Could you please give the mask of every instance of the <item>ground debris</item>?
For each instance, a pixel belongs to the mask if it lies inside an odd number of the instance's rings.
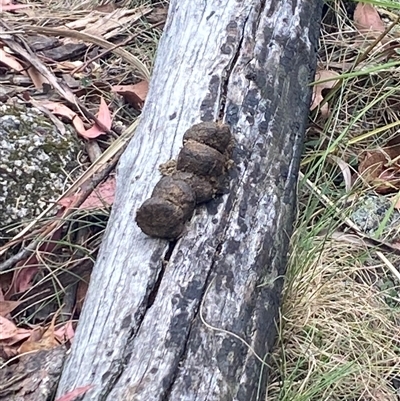
[[[18,363],[7,366],[0,370],[0,401],[48,401],[55,391],[63,365],[66,349],[63,345],[49,350],[44,350],[21,356]]]

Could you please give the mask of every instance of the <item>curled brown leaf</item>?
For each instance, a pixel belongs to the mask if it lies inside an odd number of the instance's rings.
[[[316,108],[320,105],[324,98],[324,91],[331,89],[335,86],[338,81],[336,78],[340,75],[334,71],[326,70],[317,70],[315,77],[315,83],[313,87],[313,101],[311,105],[310,110],[314,110]],[[329,114],[329,107],[327,102],[320,107],[321,116],[326,118]]]
[[[385,26],[378,12],[374,6],[370,4],[366,3],[358,3],[355,9],[354,14],[354,24],[361,34],[362,33],[374,32],[381,33],[385,31]]]

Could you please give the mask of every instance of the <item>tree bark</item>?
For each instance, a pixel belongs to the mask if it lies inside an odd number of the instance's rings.
[[[79,386],[94,385],[82,399],[99,401],[200,400],[251,400],[263,399],[267,366],[261,362],[270,351],[276,332],[276,322],[294,214],[297,177],[311,94],[309,83],[314,77],[322,2],[318,0],[212,0],[172,0],[163,36],[160,42],[149,93],[138,130],[121,159],[118,171],[116,199],[92,278],[71,353],[64,368],[58,391],[58,397]],[[221,120],[229,125],[235,139],[229,193],[197,208],[182,238],[174,242],[146,237],[135,223],[136,210],[151,193],[160,176],[157,166],[178,155],[184,132],[196,122]]]

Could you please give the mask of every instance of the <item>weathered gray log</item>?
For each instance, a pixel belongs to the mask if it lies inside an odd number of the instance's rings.
[[[321,4],[320,0],[258,0],[248,1],[226,0],[172,0],[164,33],[160,43],[149,93],[138,130],[121,160],[118,171],[116,200],[92,278],[71,354],[65,366],[58,391],[58,397],[77,387],[92,384],[93,388],[81,399],[98,401],[201,400],[237,400],[250,401],[262,398],[266,368],[255,356],[262,358],[270,351],[276,331],[275,325],[293,220],[297,175],[310,98],[309,83],[314,76]],[[233,156],[234,162],[229,193],[198,208],[182,238],[174,243],[145,236],[134,222],[136,210],[149,195],[159,178],[158,166],[178,154],[184,132],[195,123],[219,119],[229,124],[236,140]]]

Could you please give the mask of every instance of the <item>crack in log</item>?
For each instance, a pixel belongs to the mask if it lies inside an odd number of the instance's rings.
[[[121,362],[117,363],[116,361],[116,365],[118,365],[116,372],[113,373],[110,378],[107,378],[107,380],[104,380],[104,388],[99,395],[98,401],[106,401],[109,395],[123,373],[128,359],[129,359],[129,354],[128,357],[124,358],[126,357],[121,358]]]
[[[255,31],[256,33],[259,29],[259,26],[264,10],[266,6],[266,0],[262,0],[260,4],[260,10],[259,10],[257,18],[256,17]]]
[[[106,401],[109,395],[114,388],[124,372],[126,366],[128,366],[132,354],[131,345],[136,335],[139,330],[148,310],[152,307],[156,298],[164,275],[165,269],[169,261],[177,243],[176,241],[169,242],[167,250],[163,259],[161,268],[156,281],[148,296],[146,305],[141,308],[142,313],[138,311],[139,318],[137,327],[133,328],[129,331],[127,340],[124,352],[118,363],[116,360],[117,369],[106,381],[107,385],[105,386],[104,391],[100,396],[99,401]]]
[[[201,307],[204,301],[204,296],[208,293],[209,287],[214,280],[216,275],[210,279],[213,273],[213,269],[217,259],[221,251],[224,240],[221,240],[217,245],[214,254],[208,273],[204,282],[205,284],[201,293],[197,309],[193,315],[192,322],[196,321],[201,309]],[[183,349],[176,366],[177,367],[171,377],[169,385],[166,389],[162,398],[162,401],[171,401],[170,397],[178,372],[179,366],[183,365],[184,360],[186,359],[188,347],[188,342],[192,332],[193,324],[191,324],[189,329],[185,340]]]
[[[240,39],[234,55],[233,56],[232,60],[228,65],[222,75],[221,92],[218,119],[222,121],[226,111],[225,109],[228,90],[229,81],[233,71],[235,67],[241,53],[243,43],[245,36],[245,28],[249,18],[248,14],[244,20],[243,25],[241,30]]]
[[[163,278],[166,266],[167,266],[173,252],[177,243],[177,241],[173,241],[169,242],[168,248],[164,257],[162,261],[162,267],[160,271],[157,279],[152,290],[151,291],[149,295],[147,304],[146,311],[151,308],[152,304],[153,305],[159,290],[160,285]],[[143,316],[142,320],[144,318],[144,314]]]

